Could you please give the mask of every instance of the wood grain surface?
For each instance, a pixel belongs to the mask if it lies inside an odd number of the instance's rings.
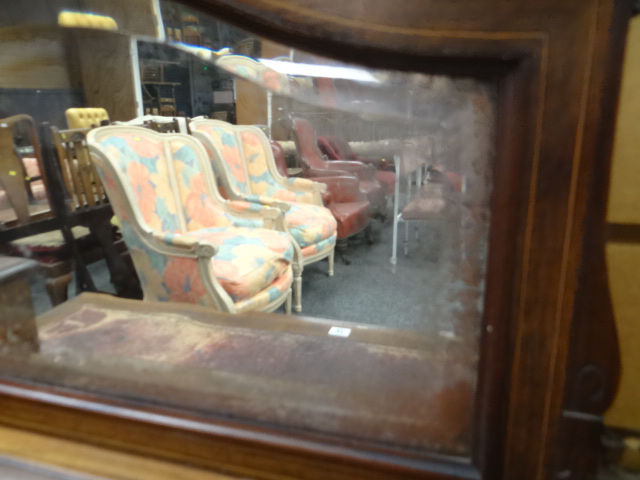
[[[134,90],[139,87],[135,84],[133,69],[139,66],[133,64],[131,53],[130,36],[109,33],[86,31],[79,31],[74,34],[78,54],[82,83],[85,93],[87,106],[105,108],[111,121],[127,121],[137,116],[136,95]]]
[[[18,26],[5,26],[0,29],[0,42],[3,46],[0,50],[0,88],[63,89],[71,88],[72,84],[69,74],[66,52],[66,44],[64,32],[53,27],[42,28]]]

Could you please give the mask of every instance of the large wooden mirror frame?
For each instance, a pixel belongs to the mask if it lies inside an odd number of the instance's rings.
[[[249,429],[155,408],[145,408],[6,381],[0,384],[0,422],[6,425],[38,431],[106,447],[259,478],[447,478],[520,479],[582,478],[595,464],[600,416],[614,394],[617,375],[616,341],[608,302],[602,244],[610,148],[622,52],[632,2],[604,0],[397,0],[393,2],[364,0],[181,0],[219,18],[272,39],[321,54],[380,68],[489,77],[499,80],[499,142],[495,173],[488,282],[475,427],[475,450],[471,464],[414,461],[382,452],[373,453],[295,437],[261,428]]]

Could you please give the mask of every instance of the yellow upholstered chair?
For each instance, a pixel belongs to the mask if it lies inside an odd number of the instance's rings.
[[[95,126],[99,126],[104,121],[109,121],[109,116],[107,111],[103,108],[69,108],[65,113],[69,130],[70,129],[76,129],[89,128]]]

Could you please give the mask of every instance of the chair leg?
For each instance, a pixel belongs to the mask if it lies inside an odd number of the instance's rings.
[[[335,247],[331,252],[328,258],[328,276],[330,276],[330,277],[334,275],[334,267],[335,251]]]
[[[54,307],[68,300],[68,286],[72,279],[72,274],[66,274],[59,277],[53,278],[48,278],[45,282],[45,287],[51,303]]]
[[[370,224],[365,228],[364,233],[365,240],[368,245],[372,245],[374,243],[372,234],[373,232],[371,224]]]
[[[407,222],[405,222],[405,230],[404,249],[404,255],[407,256],[408,254],[409,233],[409,223]]]
[[[93,222],[89,227],[91,232],[101,245],[104,255],[111,277],[111,282],[114,286],[116,290],[116,294],[121,297],[137,299],[142,299],[142,291],[139,280],[134,268],[119,254],[114,243],[112,227],[108,220]]]
[[[373,214],[373,218],[378,219],[381,223],[385,223],[388,217],[387,212],[387,201],[385,197],[385,200],[381,202],[380,203],[376,209],[376,211],[374,215]]]
[[[289,289],[286,300],[285,301],[285,314],[287,315],[291,315],[292,297],[292,289]]]
[[[301,266],[293,266],[294,280],[293,288],[294,294],[294,301],[293,310],[297,312],[301,312],[302,310],[301,300],[302,294],[302,270],[303,270]]]
[[[345,256],[345,251],[347,250],[348,244],[348,240],[345,238],[341,239],[337,240],[335,251],[336,249],[341,260],[345,265],[350,265],[351,261]]]

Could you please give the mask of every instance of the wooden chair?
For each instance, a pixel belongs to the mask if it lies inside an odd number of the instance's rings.
[[[46,287],[53,305],[60,303],[66,299],[66,290],[71,278],[71,273],[75,270],[79,289],[95,291],[95,287],[87,271],[81,254],[79,244],[86,243],[84,238],[88,232],[78,228],[73,222],[67,222],[60,212],[64,209],[63,186],[58,187],[56,182],[57,176],[53,155],[47,156],[47,148],[41,148],[33,119],[26,115],[18,115],[0,120],[0,184],[7,199],[8,208],[0,209],[0,248],[3,253],[15,256],[32,257],[39,261],[40,270],[46,278]],[[15,127],[20,124],[27,129],[32,145],[34,158],[38,168],[38,175],[46,193],[46,198],[40,201],[30,198],[28,181],[25,181],[25,169],[22,160],[16,151],[14,143]]]
[[[170,97],[163,97],[159,99],[160,109],[160,116],[173,117],[177,115],[177,109],[175,99]]]
[[[126,122],[115,122],[115,124],[122,125],[138,126],[150,129],[159,133],[181,133],[190,134],[189,119],[184,117],[173,117],[173,118],[157,115],[146,115],[135,118]]]
[[[185,43],[198,46],[202,44],[202,37],[200,32],[200,28],[199,19],[194,15],[186,14],[182,16],[182,41]]]
[[[91,252],[83,252],[87,263],[104,258],[111,274],[111,280],[119,296],[131,298],[141,298],[141,290],[133,267],[123,256],[127,257],[126,243],[114,233],[114,228],[110,222],[113,212],[104,188],[97,172],[92,162],[86,140],[86,135],[90,128],[59,130],[54,126],[51,130],[51,138],[57,154],[57,166],[66,191],[64,210],[58,214],[67,222],[87,227],[97,242],[101,251]]]
[[[35,220],[53,216],[53,212],[50,207],[51,202],[47,190],[46,201],[38,202],[33,202],[33,195],[29,195],[31,177],[26,173],[26,168],[14,142],[14,136],[17,128],[22,127],[29,135],[40,179],[42,180],[43,165],[40,147],[34,121],[29,115],[16,115],[0,120],[0,186],[3,190],[10,208],[4,209],[0,214],[0,223],[4,228],[27,224]]]

